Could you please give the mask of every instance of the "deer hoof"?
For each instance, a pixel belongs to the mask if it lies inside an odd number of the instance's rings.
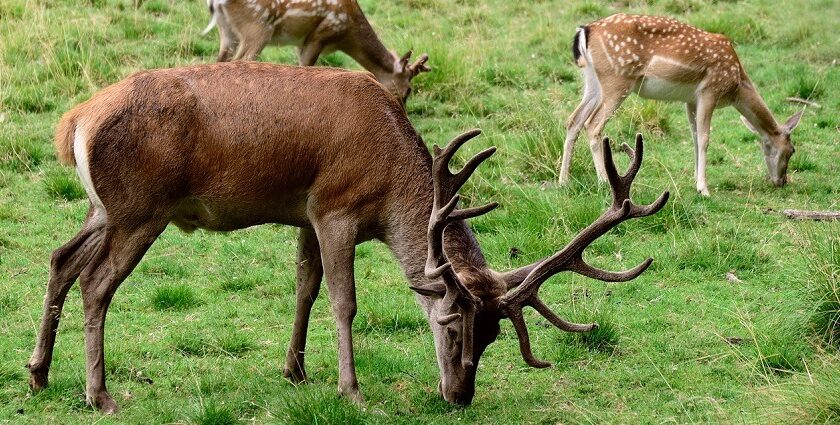
[[[358,389],[354,390],[341,390],[340,393],[341,396],[346,398],[355,404],[362,407],[365,403],[364,397]]]
[[[95,408],[104,414],[114,414],[118,413],[119,409],[116,403],[107,392],[103,391],[93,397],[89,397],[89,403]]]
[[[29,384],[31,391],[40,391],[46,388],[48,384],[48,371],[40,371],[30,370],[30,375]]]
[[[299,384],[303,383],[307,380],[305,372],[301,369],[297,368],[292,368],[286,367],[283,372],[283,376],[288,379],[295,384]]]

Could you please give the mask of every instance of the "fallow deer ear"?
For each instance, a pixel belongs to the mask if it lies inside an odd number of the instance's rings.
[[[392,50],[389,50],[393,58],[394,64],[394,74],[398,74],[404,71],[403,62],[401,58],[396,51]]]
[[[791,116],[786,122],[784,126],[788,133],[791,133],[798,125],[803,114],[805,110],[804,109]]]
[[[753,133],[757,135],[759,134],[757,130],[755,128],[747,119],[742,116],[741,115],[741,120],[746,127]]]
[[[414,286],[410,286],[410,289],[421,295],[426,296],[433,298],[441,298],[445,296],[446,292],[446,284],[438,282],[425,285],[421,287]]]

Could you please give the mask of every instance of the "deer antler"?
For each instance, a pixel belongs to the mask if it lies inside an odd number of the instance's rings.
[[[583,251],[596,239],[627,219],[648,216],[657,212],[664,206],[669,196],[667,190],[652,204],[642,206],[634,205],[630,199],[631,186],[641,165],[643,154],[643,139],[640,133],[636,138],[636,146],[635,151],[625,144],[621,145],[631,160],[631,164],[625,175],[619,175],[613,160],[608,138],[603,139],[604,160],[609,183],[613,194],[612,206],[596,220],[582,231],[560,251],[543,260],[532,269],[522,283],[502,297],[500,301],[500,308],[512,321],[519,340],[520,350],[526,363],[534,367],[546,367],[551,365],[534,357],[531,351],[529,336],[522,312],[523,306],[531,306],[558,328],[568,331],[589,331],[597,325],[580,325],[567,322],[553,313],[538,297],[538,291],[543,282],[555,274],[565,271],[571,271],[591,278],[609,282],[620,282],[632,280],[644,272],[653,260],[648,259],[633,269],[621,272],[610,272],[593,267],[583,260]]]
[[[409,61],[413,53],[413,49],[409,49],[398,61],[398,71],[408,71],[413,77],[422,72],[427,72],[431,71],[431,68],[425,64],[430,57],[426,54],[422,54],[413,64],[409,65]]]
[[[480,308],[481,300],[470,292],[460,280],[454,270],[444,251],[444,231],[447,225],[453,222],[475,217],[486,213],[499,206],[495,202],[483,206],[456,210],[457,204],[460,198],[457,192],[479,165],[496,151],[494,146],[479,153],[469,160],[460,172],[454,174],[449,171],[449,162],[459,147],[469,140],[481,133],[477,129],[465,133],[455,138],[442,150],[435,144],[434,149],[433,169],[434,201],[428,228],[428,252],[424,275],[431,280],[442,279],[447,287],[446,296],[452,304],[456,302],[463,308],[463,338],[462,363],[466,367],[472,366],[473,324],[475,312]],[[446,317],[450,322],[456,318]]]
[[[414,76],[422,72],[429,72],[433,69],[426,65],[426,63],[430,57],[424,53],[418,59],[415,63],[409,66],[409,70],[411,71]]]

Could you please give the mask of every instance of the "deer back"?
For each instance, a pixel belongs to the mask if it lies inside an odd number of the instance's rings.
[[[351,211],[370,223],[380,222],[390,195],[399,188],[430,183],[428,164],[432,161],[396,99],[367,74],[324,68],[302,68],[238,62],[141,72],[107,88],[67,114],[65,118],[76,129],[74,143],[85,145],[92,183],[109,216],[141,219],[151,214],[171,214],[174,222],[189,230],[195,226],[226,231],[269,221],[297,225],[307,223],[307,214],[337,210]]]

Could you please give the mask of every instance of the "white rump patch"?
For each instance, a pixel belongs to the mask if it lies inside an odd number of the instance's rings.
[[[88,148],[85,130],[81,122],[77,121],[74,135],[73,148],[74,155],[76,162],[76,167],[77,173],[86,192],[90,200],[94,207],[94,213],[95,221],[104,223],[106,216],[106,210],[101,200],[95,190],[91,177],[88,156],[89,150]]]

